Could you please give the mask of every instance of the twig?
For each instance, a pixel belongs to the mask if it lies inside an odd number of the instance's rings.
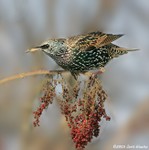
[[[4,78],[5,79],[0,80],[0,84],[4,84],[4,83],[12,81],[17,79],[21,79],[26,77],[40,75],[49,75],[57,73],[62,73],[67,72],[69,71],[61,70],[50,70],[52,71],[44,70],[36,70],[38,71],[34,71],[22,73],[8,77]]]

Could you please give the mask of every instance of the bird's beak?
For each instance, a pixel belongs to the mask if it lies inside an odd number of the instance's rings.
[[[38,46],[39,47],[34,47],[27,50],[26,53],[33,52],[35,52],[40,50],[42,49]]]

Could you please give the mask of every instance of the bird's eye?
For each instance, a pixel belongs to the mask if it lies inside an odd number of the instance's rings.
[[[41,46],[42,49],[46,49],[49,48],[49,44],[45,44]]]

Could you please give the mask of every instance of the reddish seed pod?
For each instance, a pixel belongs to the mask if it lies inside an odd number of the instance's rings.
[[[43,90],[43,97],[40,98],[41,104],[37,111],[33,113],[34,115],[35,120],[34,122],[34,126],[39,126],[39,120],[42,113],[48,106],[48,105],[52,103],[56,95],[56,93],[55,89],[57,85],[57,83],[61,84],[62,88],[62,92],[59,100],[58,100],[62,114],[65,115],[66,120],[71,131],[71,135],[72,139],[75,144],[77,150],[83,150],[88,143],[92,140],[95,135],[96,138],[99,134],[100,128],[100,122],[103,117],[107,120],[110,120],[110,117],[107,116],[104,107],[104,102],[107,96],[105,92],[104,92],[98,79],[94,76],[90,76],[90,79],[85,81],[79,81],[75,87],[73,89],[73,95],[71,92],[68,87],[66,82],[64,80],[61,75],[58,76],[62,79],[57,81],[56,80],[56,79],[48,81]],[[79,91],[83,95],[78,95]],[[82,85],[84,85],[84,88],[82,88]]]

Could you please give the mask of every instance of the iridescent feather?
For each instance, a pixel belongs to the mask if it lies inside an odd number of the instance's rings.
[[[90,70],[99,69],[103,67],[112,59],[121,55],[128,53],[128,51],[133,51],[137,49],[127,49],[111,43],[124,35],[120,34],[116,35],[112,34],[108,34],[97,31],[98,32],[92,32],[87,34],[75,36],[65,39],[51,39],[45,42],[39,46],[35,48],[30,49],[30,51],[34,51],[36,49],[41,50],[56,61],[56,63],[64,69],[70,71],[75,78],[76,78],[79,73],[83,73],[88,71]]]

